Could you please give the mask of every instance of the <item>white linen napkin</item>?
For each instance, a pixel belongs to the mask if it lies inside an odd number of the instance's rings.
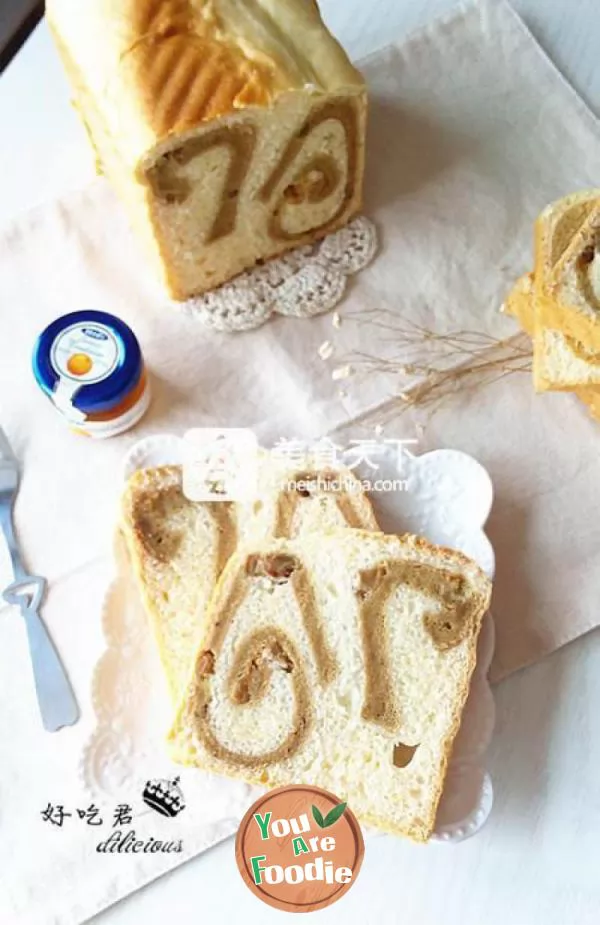
[[[325,339],[335,340],[336,360],[361,346],[384,356],[393,348],[374,328],[352,317],[368,308],[388,308],[439,329],[458,327],[500,332],[513,329],[496,311],[516,276],[531,265],[531,221],[546,203],[577,188],[595,185],[600,154],[600,125],[543,54],[515,14],[504,3],[487,1],[463,8],[364,63],[372,94],[366,213],[378,223],[383,241],[380,257],[352,284],[337,332],[328,316],[307,321],[276,319],[259,331],[233,336],[211,334],[168,307],[129,231],[119,204],[104,181],[22,217],[0,237],[0,420],[25,468],[16,513],[20,541],[31,570],[50,579],[50,593],[43,613],[71,674],[84,713],[78,726],[51,737],[40,730],[31,686],[23,627],[16,613],[0,610],[0,819],[0,921],[39,925],[75,925],[234,831],[227,807],[218,805],[195,841],[178,854],[99,855],[93,828],[75,810],[89,808],[75,771],[93,720],[89,696],[90,677],[102,648],[99,606],[106,583],[121,459],[135,439],[157,431],[181,432],[194,425],[253,426],[263,440],[313,436],[342,427],[353,438],[368,432],[392,385],[384,376],[336,384],[317,350]],[[600,433],[571,395],[533,396],[530,378],[524,375],[452,402],[427,425],[420,449],[448,445],[474,453],[490,470],[498,491],[489,533],[499,555],[495,610],[498,638],[494,677],[502,677],[598,624],[600,529],[590,510]],[[86,307],[107,310],[123,317],[136,330],[152,373],[155,398],[150,414],[135,432],[103,444],[72,436],[37,391],[28,363],[38,331],[59,314]],[[40,815],[49,803],[74,813],[58,827]],[[159,838],[152,818],[135,819],[140,832]],[[415,436],[407,420],[388,436]]]

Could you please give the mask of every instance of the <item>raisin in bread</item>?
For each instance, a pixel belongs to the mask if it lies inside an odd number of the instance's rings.
[[[240,504],[224,501],[197,503],[188,500],[182,492],[182,470],[177,466],[140,470],[130,478],[123,495],[121,524],[134,576],[153,629],[171,695],[176,701],[187,680],[197,645],[205,608],[220,574],[239,543],[252,537],[293,537],[310,530],[330,526],[360,527],[367,530],[378,530],[372,508],[357,479],[347,470],[327,471],[313,467],[312,472],[298,471],[289,461],[280,461],[263,452],[260,458],[257,497],[252,503]],[[306,474],[319,477],[322,486],[306,492]],[[300,493],[295,490],[296,483],[302,486]]]
[[[295,540],[250,545],[234,554],[222,576],[208,610],[194,672],[168,740],[173,760],[271,787],[301,782],[323,787],[348,800],[361,821],[423,841],[432,833],[449,757],[475,665],[477,635],[490,598],[490,582],[480,568],[462,555],[412,537],[337,530],[303,535]]]

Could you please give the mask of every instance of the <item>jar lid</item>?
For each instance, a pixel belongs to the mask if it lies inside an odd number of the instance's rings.
[[[139,344],[132,330],[120,319],[107,313],[89,310],[70,313],[59,318],[46,328],[38,338],[33,355],[33,369],[36,380],[48,397],[68,415],[70,410],[77,416],[109,411],[125,399],[139,381],[143,371],[143,359]]]

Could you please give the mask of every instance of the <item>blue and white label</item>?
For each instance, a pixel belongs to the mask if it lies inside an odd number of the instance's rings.
[[[58,336],[52,345],[50,359],[53,367],[61,379],[82,385],[88,385],[100,382],[108,378],[117,366],[122,348],[120,340],[111,329],[103,325],[86,325],[76,324],[71,326]]]

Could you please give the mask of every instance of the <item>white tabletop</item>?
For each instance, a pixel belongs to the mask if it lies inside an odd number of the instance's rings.
[[[404,923],[460,925],[538,925],[595,925],[600,919],[600,879],[597,856],[600,797],[597,768],[600,763],[600,730],[591,704],[600,702],[600,634],[596,631],[496,688],[498,724],[488,763],[496,789],[496,809],[480,836],[455,848],[435,845],[424,848],[383,836],[368,842],[365,862],[357,884],[342,902],[317,915],[318,921],[353,923]],[[81,128],[68,103],[68,88],[43,23],[0,79],[0,124],[4,127],[0,155],[0,227],[28,207],[86,183],[93,175],[93,163]],[[245,888],[235,866],[232,841],[228,841],[103,913],[94,920],[103,925],[156,925],[166,920],[184,922],[245,922],[251,925],[282,920],[284,914],[266,908]],[[513,0],[541,43],[593,109],[600,114],[600,70],[597,66],[600,25],[596,0]],[[326,20],[356,59],[404,34],[454,5],[454,0],[320,0]]]

